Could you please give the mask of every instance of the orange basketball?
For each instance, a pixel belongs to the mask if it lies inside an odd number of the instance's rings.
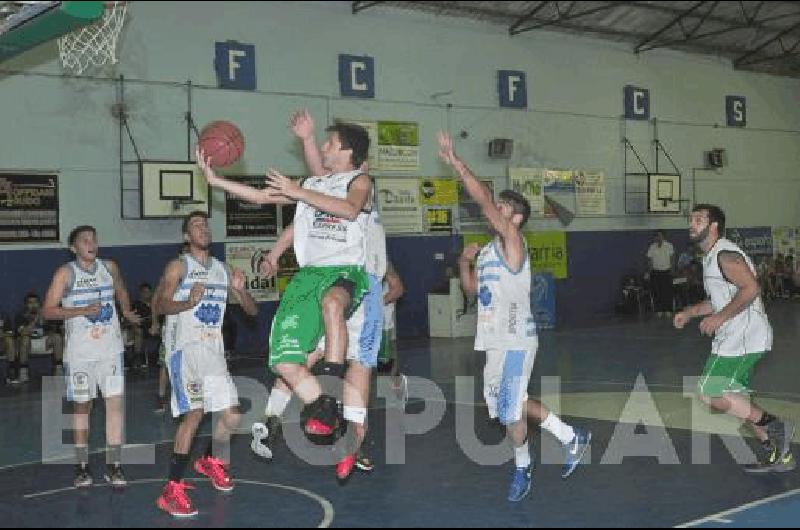
[[[232,123],[227,121],[214,121],[203,128],[200,134],[199,143],[200,148],[205,152],[205,155],[211,158],[211,165],[215,167],[223,167],[228,166],[239,160],[244,151],[245,145],[244,137],[238,127]]]

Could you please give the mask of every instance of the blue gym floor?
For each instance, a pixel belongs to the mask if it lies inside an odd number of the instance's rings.
[[[487,444],[501,443],[502,433],[489,421],[479,393],[482,355],[472,352],[471,339],[439,339],[400,342],[403,372],[436,382],[446,401],[446,415],[437,427],[422,435],[407,434],[405,465],[387,465],[385,432],[404,428],[400,412],[380,398],[373,401],[369,450],[377,465],[370,475],[356,473],[345,486],[338,485],[331,466],[309,466],[281,443],[271,464],[257,459],[248,449],[249,436],[237,436],[232,447],[234,476],[239,480],[233,495],[217,495],[206,482],[198,479],[192,497],[201,512],[195,520],[174,522],[154,506],[164,481],[174,428],[172,418],[152,413],[156,382],[154,374],[128,373],[127,436],[128,444],[156,444],[155,464],[126,466],[130,486],[120,493],[102,485],[103,453],[91,457],[96,486],[85,492],[72,489],[72,467],[63,463],[42,463],[42,389],[38,380],[19,388],[0,387],[0,413],[4,419],[0,439],[0,526],[109,527],[294,527],[333,526],[344,527],[469,526],[478,527],[627,526],[753,527],[796,526],[800,520],[800,472],[755,477],[744,474],[718,436],[710,436],[711,463],[692,465],[691,399],[684,396],[684,376],[698,376],[711,343],[693,327],[678,333],[667,320],[650,318],[640,320],[607,320],[585,328],[542,333],[530,394],[559,409],[566,420],[592,429],[594,436],[590,456],[568,481],[560,479],[560,466],[553,460],[553,439],[534,430],[533,444],[538,462],[532,495],[514,506],[505,501],[512,463],[486,466],[473,463],[456,442],[456,419],[474,415],[474,433]],[[800,364],[795,361],[800,304],[776,301],[769,309],[776,337],[773,353],[760,365],[753,383],[767,409],[800,420]],[[637,433],[653,432],[662,423],[678,461],[661,465],[654,456],[629,456],[614,466],[610,448],[615,430],[635,427]],[[242,356],[230,363],[233,374],[264,381],[263,362]],[[103,447],[102,405],[95,407],[92,448]],[[408,416],[420,413],[425,405],[413,396],[422,386],[412,382]],[[477,376],[473,390],[457,391],[456,376]],[[243,402],[245,409],[262,410],[264,396]],[[655,403],[658,415],[638,414],[646,403]],[[207,443],[208,421],[194,450]],[[560,377],[560,395],[554,394],[554,376]],[[717,432],[712,424],[696,429]],[[629,412],[619,426],[622,408]]]

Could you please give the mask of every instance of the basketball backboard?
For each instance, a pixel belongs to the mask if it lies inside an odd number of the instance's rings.
[[[196,210],[205,211],[210,214],[210,198],[209,189],[205,178],[196,163],[190,162],[143,161],[139,163],[141,198],[141,218],[145,219],[164,218],[180,218]]]
[[[648,211],[651,213],[680,213],[681,205],[681,177],[677,174],[649,174],[648,199]]]

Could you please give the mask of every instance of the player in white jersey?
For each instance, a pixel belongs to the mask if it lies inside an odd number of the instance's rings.
[[[345,450],[338,463],[336,473],[339,480],[345,480],[349,477],[356,462],[356,457],[366,437],[367,409],[372,369],[376,368],[383,318],[380,283],[387,269],[385,234],[376,208],[374,188],[368,209],[358,214],[364,224],[364,248],[365,269],[369,276],[370,287],[361,305],[347,320],[347,351],[346,358],[349,362],[345,377],[346,382],[343,400],[343,417],[350,425],[352,435],[345,444]],[[253,441],[250,446],[256,454],[268,459],[272,457],[272,449],[279,426],[279,418],[287,407],[291,394],[288,385],[280,378],[276,378],[268,399],[264,423],[257,423],[252,426]],[[303,143],[305,159],[309,170],[314,174],[324,173],[322,156],[314,138],[314,122],[307,110],[292,114],[290,122],[293,132]],[[281,236],[273,249],[266,255],[261,272],[269,277],[277,273],[278,261],[294,240],[295,228],[292,224]],[[306,366],[310,368],[322,357],[326,342],[324,336],[318,345],[318,353],[309,357]]]
[[[157,502],[158,507],[176,517],[190,517],[198,513],[185,491],[190,488],[183,480],[194,436],[205,413],[219,413],[219,419],[213,429],[212,437],[202,457],[195,461],[194,470],[208,477],[216,490],[227,492],[232,491],[234,486],[229,470],[230,437],[240,420],[238,395],[225,361],[222,325],[229,296],[239,302],[247,315],[255,316],[258,311],[256,303],[246,289],[244,273],[231,269],[210,255],[211,235],[206,212],[197,211],[188,215],[183,222],[183,234],[189,245],[189,252],[168,264],[164,273],[157,307],[160,313],[167,315],[164,337],[167,351],[166,361],[172,386],[172,416],[181,418],[175,437],[174,450],[170,464],[169,480]]]
[[[439,133],[440,158],[455,170],[467,192],[479,205],[496,237],[482,249],[476,243],[465,248],[459,261],[460,273],[464,292],[479,296],[479,310],[475,349],[487,352],[484,373],[484,394],[491,418],[497,418],[505,426],[514,446],[515,468],[509,489],[508,500],[518,502],[530,492],[532,480],[532,465],[528,442],[528,419],[541,422],[541,427],[554,435],[564,447],[565,459],[561,477],[566,478],[577,468],[592,438],[588,430],[568,426],[538,401],[528,398],[527,390],[538,346],[538,339],[530,303],[531,267],[522,229],[530,214],[530,207],[526,199],[518,193],[508,190],[501,192],[499,201],[495,202],[490,192],[455,154],[451,137],[444,133]],[[472,263],[479,254],[477,266],[473,271]]]
[[[689,221],[690,240],[703,250],[704,283],[708,299],[702,303],[686,308],[674,317],[674,327],[681,329],[694,318],[703,317],[699,327],[704,335],[713,336],[712,352],[699,383],[700,398],[711,407],[746,422],[763,445],[758,464],[745,466],[745,471],[752,473],[779,472],[789,471],[795,468],[791,447],[795,425],[791,422],[783,421],[751,403],[750,379],[757,364],[772,348],[773,334],[761,297],[755,268],[750,258],[736,245],[723,237],[725,230],[725,214],[717,205],[699,204],[693,208]]]
[[[365,244],[366,218],[362,214],[372,191],[372,181],[358,169],[367,158],[370,138],[362,127],[340,123],[328,128],[329,137],[321,149],[322,166],[326,175],[310,177],[299,184],[270,168],[266,181],[268,188],[261,190],[216,176],[203,152],[197,152],[198,163],[204,171],[209,184],[251,202],[261,204],[297,204],[294,222],[294,248],[300,269],[294,276],[282,298],[270,332],[270,366],[292,389],[304,403],[304,428],[307,433],[322,436],[332,436],[340,422],[336,398],[324,393],[319,381],[306,366],[309,357],[316,349],[322,336],[326,337],[324,373],[340,378],[344,378],[347,347],[346,318],[357,310],[371,283],[365,270],[366,254]]]
[[[74,439],[77,456],[75,487],[91,487],[93,480],[88,464],[89,420],[93,401],[98,395],[98,388],[105,400],[106,420],[106,436],[108,447],[106,481],[116,488],[127,484],[122,468],[121,449],[123,442],[124,349],[115,301],[119,303],[124,317],[136,325],[140,318],[131,309],[129,296],[117,265],[113,261],[99,259],[96,229],[86,225],[74,229],[68,237],[69,248],[75,256],[75,261],[60,267],[55,273],[45,298],[43,314],[47,320],[65,320],[65,342],[64,361],[68,400],[74,404]]]
[[[383,282],[384,328],[379,355],[379,365],[385,366],[386,372],[390,373],[392,378],[392,388],[396,393],[400,401],[405,404],[408,398],[408,382],[406,376],[402,374],[396,343],[397,338],[396,329],[396,303],[403,296],[405,289],[403,281],[390,261]]]
[[[159,413],[164,413],[167,406],[167,392],[170,381],[166,363],[166,345],[168,338],[165,332],[166,328],[165,324],[166,320],[159,310],[158,303],[162,295],[164,279],[162,276],[153,293],[151,308],[152,322],[150,333],[153,336],[161,335],[158,364],[159,366],[159,379],[154,412]],[[178,253],[178,258],[188,253],[190,249],[189,244],[184,241]]]

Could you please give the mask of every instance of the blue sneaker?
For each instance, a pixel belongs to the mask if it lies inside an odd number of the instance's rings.
[[[532,471],[530,466],[523,468],[515,468],[509,488],[508,500],[511,502],[518,502],[528,495],[531,490],[532,480]]]
[[[565,453],[564,463],[562,469],[562,478],[566,479],[575,471],[582,460],[590,444],[592,437],[591,432],[584,428],[574,428],[575,436],[572,442],[569,443],[564,447]]]

